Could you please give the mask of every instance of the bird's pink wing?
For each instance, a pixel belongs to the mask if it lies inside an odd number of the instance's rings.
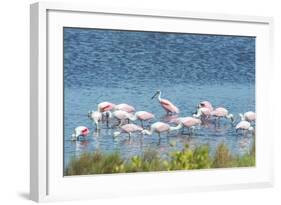
[[[111,103],[107,102],[105,102],[100,105],[101,112],[104,112],[112,110],[115,105]]]
[[[138,117],[142,120],[149,120],[155,117],[154,116],[152,113],[146,112],[142,112]]]
[[[249,123],[245,121],[242,121],[238,123],[236,127],[236,129],[248,129],[249,127]]]
[[[84,128],[81,132],[82,135],[85,136],[89,134],[89,129],[88,128]]]
[[[166,111],[175,113],[179,113],[179,109],[172,103],[168,100],[166,99],[162,99],[160,102],[162,106]]]
[[[123,126],[122,125],[122,129],[127,132],[129,132],[142,131],[143,129],[141,127],[134,124],[127,124]]]
[[[164,123],[161,124],[157,127],[157,131],[160,132],[164,132],[169,130],[169,125]]]
[[[119,104],[115,107],[119,110],[122,110],[128,112],[128,113],[135,112],[135,108],[134,107],[124,103],[120,104]]]
[[[220,108],[216,108],[212,113],[212,115],[220,117],[223,117],[227,115],[228,113],[228,112],[225,108],[219,107]]]
[[[185,125],[183,126],[190,127],[194,125],[194,120],[193,119],[195,118],[189,117],[184,117],[186,118],[182,118],[182,123]]]

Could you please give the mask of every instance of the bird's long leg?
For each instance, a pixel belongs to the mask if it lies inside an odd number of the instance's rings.
[[[158,145],[160,145],[161,137],[160,138],[160,133],[158,133]]]
[[[188,133],[189,137],[192,137],[192,131],[191,127],[188,127]]]
[[[106,125],[108,129],[109,127],[109,115],[110,114],[106,113]]]
[[[141,149],[143,146],[143,133],[141,132],[140,143]]]
[[[195,127],[193,125],[191,128],[191,133],[194,134]]]
[[[220,117],[217,117],[217,128],[220,128]]]
[[[144,128],[143,124],[143,120],[139,120],[141,121],[141,125],[143,129]]]

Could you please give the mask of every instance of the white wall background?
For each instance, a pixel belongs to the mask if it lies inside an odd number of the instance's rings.
[[[28,200],[29,186],[29,4],[36,1],[24,0],[2,0],[0,6],[0,90],[0,122],[1,133],[0,148],[0,204],[31,204],[32,202]],[[258,203],[267,204],[280,204],[281,200],[281,161],[280,132],[277,126],[281,124],[277,117],[281,115],[281,111],[279,103],[281,94],[280,90],[281,84],[280,60],[281,46],[280,42],[281,30],[281,7],[278,0],[213,0],[209,1],[197,0],[101,0],[91,0],[99,5],[125,7],[175,10],[202,11],[224,13],[269,16],[273,16],[275,21],[275,46],[274,50],[275,54],[275,69],[274,73],[276,98],[272,99],[276,108],[276,112],[271,114],[275,116],[275,122],[272,122],[275,135],[275,174],[276,183],[275,188],[197,193],[192,193],[172,195],[151,196],[130,198],[122,198],[105,200],[76,202],[65,202],[68,204],[90,204],[94,203],[103,204],[142,204],[146,203],[163,204],[226,204],[230,205],[235,204],[254,204]],[[273,72],[271,68],[267,72]]]

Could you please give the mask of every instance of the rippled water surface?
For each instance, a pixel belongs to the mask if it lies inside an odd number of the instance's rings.
[[[84,152],[99,150],[106,152],[119,151],[125,159],[149,149],[157,149],[166,158],[169,151],[180,149],[187,143],[193,146],[200,144],[209,144],[213,151],[217,145],[222,142],[228,145],[233,154],[242,154],[248,151],[252,141],[252,137],[239,135],[227,120],[223,120],[217,125],[212,122],[204,126],[199,130],[195,130],[195,134],[191,135],[174,132],[168,135],[164,134],[159,142],[157,135],[146,136],[141,140],[140,135],[134,135],[130,141],[125,134],[114,140],[112,135],[115,129],[108,129],[104,126],[100,133],[94,132],[94,128],[87,116],[88,110],[96,110],[98,103],[104,101],[116,103],[127,103],[134,106],[138,110],[146,110],[154,113],[156,117],[155,121],[168,121],[168,118],[156,99],[151,100],[152,96],[159,88],[162,92],[162,97],[168,99],[178,106],[181,112],[179,116],[191,116],[198,102],[205,100],[211,101],[214,107],[223,106],[236,116],[240,113],[255,109],[255,37],[249,37],[181,34],[150,32],[116,31],[112,30],[84,29],[64,28],[64,159],[66,167],[70,158]],[[88,126],[91,132],[86,141],[71,142],[71,135],[74,128],[79,125]]]

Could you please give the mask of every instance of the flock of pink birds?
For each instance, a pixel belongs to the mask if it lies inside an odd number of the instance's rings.
[[[102,102],[98,104],[96,111],[90,111],[88,114],[89,119],[93,122],[96,130],[101,130],[101,123],[106,123],[107,128],[111,122],[112,124],[112,119],[116,119],[114,126],[116,130],[112,136],[117,137],[123,133],[128,134],[130,138],[132,133],[140,133],[144,135],[151,135],[156,132],[160,138],[161,133],[167,133],[185,128],[193,130],[201,125],[205,121],[214,118],[218,121],[221,118],[229,119],[233,124],[234,120],[234,117],[227,109],[222,107],[214,108],[209,101],[203,101],[198,104],[196,113],[191,116],[174,118],[169,122],[177,125],[173,126],[164,122],[156,122],[150,125],[145,126],[146,123],[154,119],[155,117],[152,113],[145,111],[136,111],[134,107],[125,103],[119,104],[115,104],[108,102]],[[241,130],[245,133],[246,132],[252,133],[254,130],[253,123],[255,123],[256,117],[255,112],[249,111],[243,114],[239,113],[240,120],[235,127],[236,131]],[[159,103],[165,111],[167,115],[178,115],[180,111],[177,106],[170,101],[161,97],[161,91],[159,90],[153,95],[152,99],[157,97]],[[83,126],[79,126],[74,129],[72,136],[72,140],[78,140],[85,137],[90,133],[89,128]],[[139,121],[140,126],[132,122]]]

